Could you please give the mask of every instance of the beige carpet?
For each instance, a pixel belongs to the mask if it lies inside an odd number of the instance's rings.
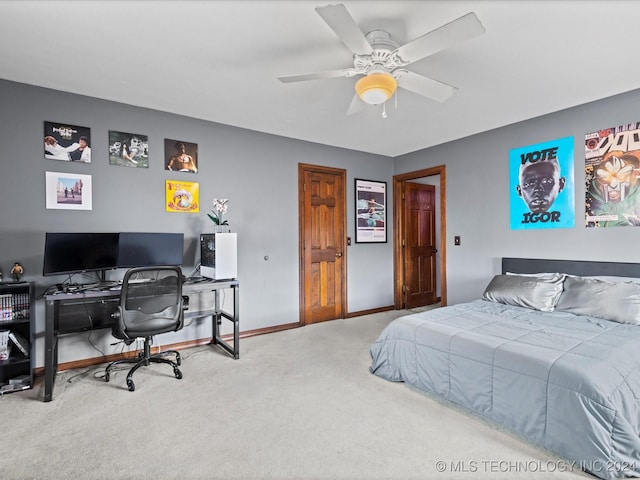
[[[211,345],[183,351],[183,380],[177,380],[167,365],[156,365],[139,370],[134,377],[137,388],[132,394],[125,387],[125,371],[118,371],[107,384],[100,369],[58,373],[53,402],[43,403],[41,381],[32,390],[0,396],[0,477],[5,480],[32,479],[367,479],[459,479],[492,478],[504,479],[591,478],[565,462],[540,449],[404,385],[387,382],[369,373],[369,346],[389,321],[408,312],[394,311],[313,325],[241,340],[241,359],[235,360]]]

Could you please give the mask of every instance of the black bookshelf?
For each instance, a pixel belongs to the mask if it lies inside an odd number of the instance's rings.
[[[34,329],[35,321],[35,307],[34,282],[0,282],[0,336],[5,335],[8,339],[8,346],[9,354],[7,359],[0,359],[0,394],[10,393],[27,389],[33,387],[33,376],[35,357]]]

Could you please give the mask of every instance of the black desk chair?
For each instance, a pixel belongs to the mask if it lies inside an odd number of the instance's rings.
[[[180,267],[168,266],[130,268],[125,274],[122,285],[118,309],[113,315],[117,322],[112,331],[113,336],[123,340],[128,346],[138,338],[144,338],[144,350],[138,353],[137,357],[115,361],[106,366],[105,381],[109,381],[110,373],[115,366],[125,363],[135,364],[129,371],[126,380],[129,391],[134,391],[136,387],[131,377],[140,366],[147,366],[151,363],[167,363],[173,367],[175,378],[182,379],[182,373],[178,367],[181,363],[180,353],[172,349],[151,355],[152,336],[159,334],[179,330],[183,327],[182,273]],[[175,362],[165,357],[171,354],[175,355]]]

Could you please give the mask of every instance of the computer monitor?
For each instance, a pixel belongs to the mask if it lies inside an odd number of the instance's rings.
[[[143,266],[176,265],[183,265],[183,258],[184,236],[182,233],[159,233],[137,232],[120,232],[117,265],[120,268],[129,268]]]
[[[43,275],[47,276],[78,273],[103,271],[117,268],[118,248],[119,233],[58,233],[46,232],[45,237],[45,243],[43,267]]]

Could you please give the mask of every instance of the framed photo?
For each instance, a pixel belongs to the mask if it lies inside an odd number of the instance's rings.
[[[197,173],[198,169],[198,151],[197,144],[177,140],[165,139],[164,143],[165,149],[165,169],[167,170],[184,172]]]
[[[115,165],[138,168],[149,168],[148,147],[148,136],[144,135],[114,131],[109,130],[109,161],[111,165]]]
[[[72,173],[45,172],[46,190],[46,209],[92,210],[92,189],[91,176]]]
[[[44,159],[68,161],[82,163],[91,163],[91,137],[89,128],[50,122],[44,122]]]
[[[387,243],[386,222],[386,182],[359,179],[355,179],[356,228],[356,235],[355,239],[356,243]]]
[[[165,204],[167,212],[199,213],[199,183],[170,180],[166,180],[165,187]]]

